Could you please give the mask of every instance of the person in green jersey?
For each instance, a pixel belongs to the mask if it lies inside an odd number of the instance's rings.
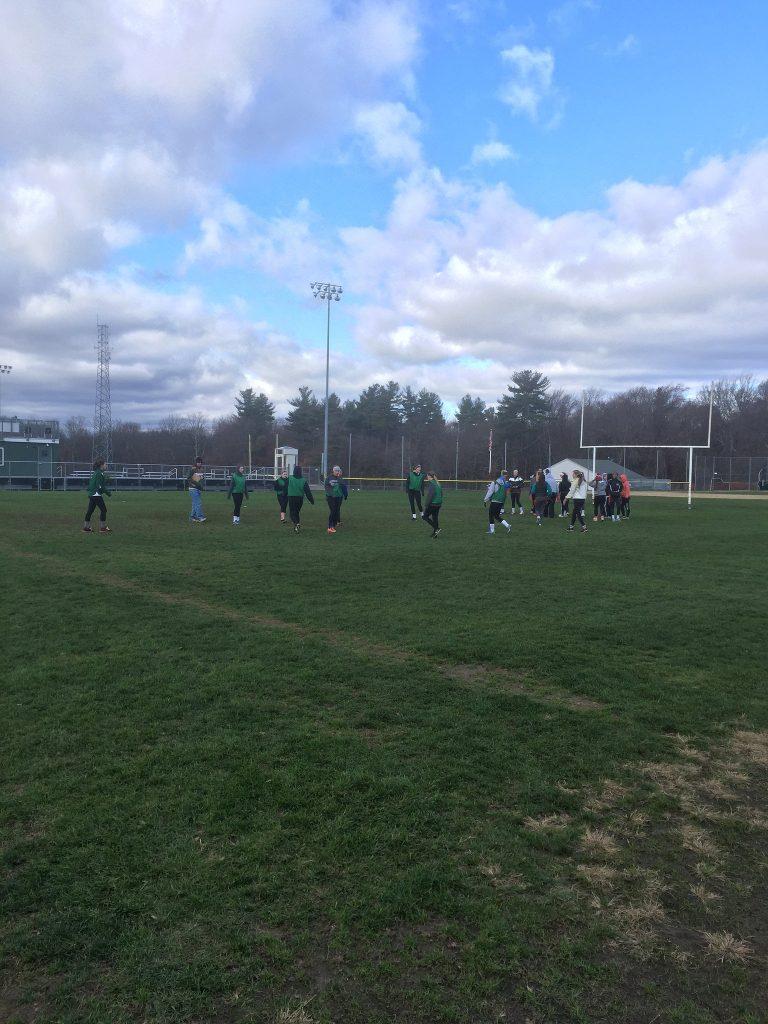
[[[233,499],[234,507],[232,523],[235,525],[240,525],[240,514],[242,503],[248,499],[248,494],[247,479],[245,473],[245,466],[239,465],[232,475],[228,495]]]
[[[308,482],[303,478],[302,469],[297,464],[288,480],[288,501],[290,518],[294,526],[294,532],[298,534],[300,530],[300,514],[305,496],[312,505],[314,501]]]
[[[83,532],[93,532],[90,522],[94,510],[98,507],[100,514],[100,533],[112,532],[106,524],[107,510],[103,495],[111,496],[111,492],[108,488],[109,479],[105,473],[106,463],[104,459],[99,459],[94,462],[92,475],[89,480],[88,487],[89,502],[83,526]]]
[[[288,504],[288,495],[289,475],[287,469],[282,469],[280,476],[275,479],[273,487],[279,503],[280,511],[280,523],[286,523],[286,511]]]
[[[426,477],[425,508],[422,514],[422,519],[432,526],[433,531],[431,536],[433,540],[440,534],[441,530],[439,524],[439,515],[443,501],[443,494],[441,485],[434,472],[426,472]]]
[[[333,467],[332,473],[325,479],[325,493],[329,509],[328,534],[335,534],[341,522],[340,518],[342,502],[348,498],[348,489],[342,475],[341,467],[337,465]]]
[[[413,520],[417,520],[416,509],[422,514],[422,496],[424,492],[426,473],[422,472],[421,465],[417,463],[413,465],[407,477],[406,484],[409,503]]]
[[[489,483],[484,500],[484,504],[489,506],[489,524],[487,533],[492,535],[495,531],[495,525],[498,520],[506,529],[508,533],[512,530],[509,523],[502,516],[509,485],[509,473],[504,469],[497,478]]]

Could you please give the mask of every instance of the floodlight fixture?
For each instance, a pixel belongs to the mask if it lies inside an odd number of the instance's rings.
[[[330,346],[330,300],[340,301],[343,290],[341,285],[333,284],[329,282],[310,282],[314,298],[325,301],[327,306],[326,359],[326,379],[324,417],[324,437],[321,470],[324,479],[327,474],[328,464],[329,402],[329,368]]]

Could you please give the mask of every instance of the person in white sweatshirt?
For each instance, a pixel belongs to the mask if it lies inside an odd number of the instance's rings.
[[[583,474],[580,470],[574,469],[572,475],[571,486],[568,496],[568,500],[572,502],[571,523],[568,530],[573,532],[577,516],[581,525],[581,532],[586,532],[587,528],[585,523],[584,508],[587,495],[587,484]]]
[[[505,499],[507,495],[509,474],[503,470],[497,478],[489,483],[483,503],[489,507],[489,519],[488,534],[494,534],[496,521],[498,521],[510,532],[510,524],[502,517]]]

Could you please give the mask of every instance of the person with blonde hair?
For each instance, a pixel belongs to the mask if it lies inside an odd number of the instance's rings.
[[[582,533],[587,531],[585,520],[584,511],[585,502],[587,497],[587,484],[582,471],[578,469],[574,469],[572,475],[571,485],[568,493],[567,500],[573,502],[571,514],[571,523],[568,529],[569,532],[574,530],[576,519],[578,518],[581,525],[581,531]]]
[[[432,539],[436,539],[441,531],[439,524],[439,515],[443,501],[443,494],[441,485],[435,473],[431,471],[426,473],[425,507],[421,518],[432,527],[433,531],[431,535]]]

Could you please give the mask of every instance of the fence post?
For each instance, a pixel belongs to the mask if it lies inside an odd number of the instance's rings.
[[[751,486],[752,464],[752,457],[749,457],[748,462],[748,491],[751,492]]]

